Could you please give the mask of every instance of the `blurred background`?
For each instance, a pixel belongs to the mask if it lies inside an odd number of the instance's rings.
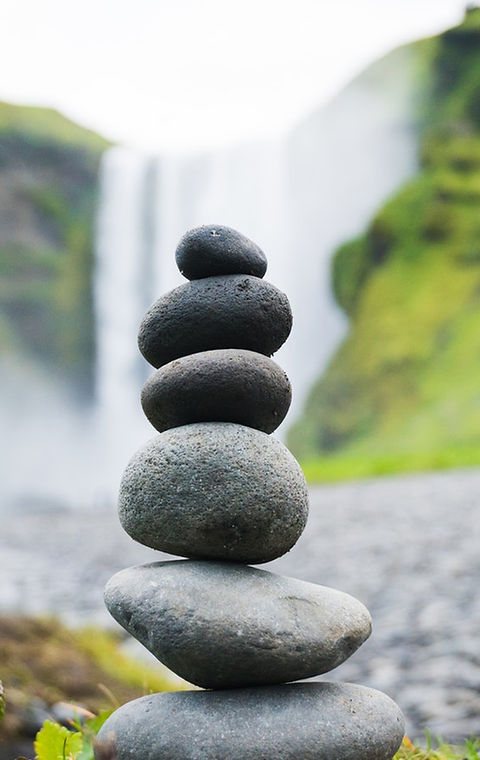
[[[275,0],[242,1],[139,0],[135,3],[4,0],[0,8],[0,294],[1,566],[0,611],[3,615],[52,613],[75,627],[86,622],[111,625],[101,600],[103,583],[117,568],[160,556],[124,537],[116,520],[115,501],[121,473],[130,456],[154,432],[141,413],[139,391],[150,371],[135,346],[139,322],[153,300],[183,281],[173,262],[176,243],[189,227],[216,222],[237,228],[262,246],[270,263],[266,277],[288,294],[295,318],[291,338],[275,357],[291,378],[294,394],[291,410],[279,433],[303,465],[312,487],[312,519],[294,553],[271,564],[273,569],[350,591],[370,606],[378,633],[338,675],[385,689],[404,707],[413,732],[428,726],[448,737],[480,732],[480,652],[474,637],[480,620],[477,510],[480,452],[480,8],[463,0]],[[20,634],[9,627],[0,645],[0,667],[6,667],[6,640]]]

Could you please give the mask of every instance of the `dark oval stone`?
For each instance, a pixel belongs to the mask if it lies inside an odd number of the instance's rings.
[[[119,516],[123,527],[133,539],[152,548],[182,556],[210,559],[223,559],[254,564],[266,562],[284,554],[295,544],[304,529],[308,513],[308,493],[302,470],[292,455],[280,441],[260,431],[233,423],[214,422],[193,424],[167,430],[149,442],[134,455],[126,469],[121,482],[119,501]]]
[[[366,760],[391,760],[401,744],[405,729],[403,716],[397,705],[386,695],[376,690],[356,685],[324,682],[291,684],[258,688],[215,691],[189,691],[148,695],[123,705],[111,715],[100,730],[95,755],[96,760],[114,756],[116,760],[171,760],[177,758],[184,760]]]
[[[291,310],[287,297],[273,285],[261,279],[245,275],[231,275],[194,280],[179,287],[157,300],[146,314],[140,326],[138,342],[141,353],[156,368],[182,356],[203,351],[222,348],[237,348],[251,350],[270,356],[284,343],[290,332],[292,324]]]
[[[191,280],[220,275],[231,274],[247,274],[262,278],[267,270],[267,260],[263,251],[252,241],[234,229],[220,225],[205,225],[188,231],[182,238],[176,250],[175,256],[177,265],[180,271],[187,279]]]
[[[348,658],[369,636],[371,629],[370,615],[362,603],[340,591],[243,565],[219,562],[183,560],[157,563],[125,569],[111,578],[105,590],[105,602],[111,614],[126,630],[143,644],[168,668],[189,682],[205,688],[214,689],[275,684],[311,677],[332,670]]]
[[[197,422],[220,421],[236,423],[271,433],[280,425],[288,410],[291,400],[291,386],[285,373],[274,361],[259,353],[238,349],[220,349],[190,355],[177,359],[155,371],[143,387],[141,399],[144,412],[151,423],[160,432],[175,427]]]

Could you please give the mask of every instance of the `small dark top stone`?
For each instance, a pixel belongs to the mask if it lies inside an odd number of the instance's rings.
[[[280,425],[288,410],[291,399],[291,386],[285,373],[273,360],[255,352],[237,349],[222,349],[193,354],[177,359],[155,371],[143,387],[141,400],[145,414],[154,427],[160,432],[190,423],[214,421],[236,423],[271,433]]]
[[[220,225],[205,225],[188,231],[181,239],[175,254],[176,262],[181,273],[189,280],[194,280],[213,276],[229,274],[249,274],[260,278],[264,276],[267,268],[267,260],[262,250],[253,242],[242,234],[231,228]]]
[[[145,316],[140,327],[138,341],[140,351],[149,363],[157,368],[177,358],[202,351],[224,348],[246,349],[270,356],[284,343],[290,332],[292,324],[292,315],[287,297],[273,285],[261,279],[247,275],[227,275],[201,279],[186,283],[164,295],[154,303]]]

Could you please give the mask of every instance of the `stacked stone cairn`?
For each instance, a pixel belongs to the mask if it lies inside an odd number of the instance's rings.
[[[248,566],[276,559],[292,548],[306,525],[309,497],[302,471],[282,442],[270,436],[282,421],[290,405],[291,391],[287,377],[270,356],[285,342],[293,320],[286,295],[262,279],[268,265],[263,251],[240,233],[222,226],[205,226],[186,233],[176,250],[176,264],[189,281],[160,298],[148,311],[139,330],[139,348],[156,370],[144,386],[141,405],[159,434],[134,455],[127,467],[120,488],[119,513],[122,526],[133,539],[147,546],[188,559],[157,562],[120,571],[106,584],[106,605],[115,619],[171,670],[202,689],[152,694],[126,704],[111,715],[99,735],[96,757],[134,760],[391,760],[404,735],[403,717],[394,702],[378,691],[357,685],[328,682],[290,683],[328,672],[348,658],[370,634],[371,620],[365,606],[345,593]]]

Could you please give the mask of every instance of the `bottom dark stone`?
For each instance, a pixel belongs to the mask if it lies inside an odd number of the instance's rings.
[[[348,760],[391,760],[401,743],[404,735],[404,720],[399,708],[389,697],[378,691],[357,685],[320,682],[232,690],[175,692],[149,695],[128,703],[112,714],[99,733],[95,760],[112,757],[118,760],[229,760]]]

